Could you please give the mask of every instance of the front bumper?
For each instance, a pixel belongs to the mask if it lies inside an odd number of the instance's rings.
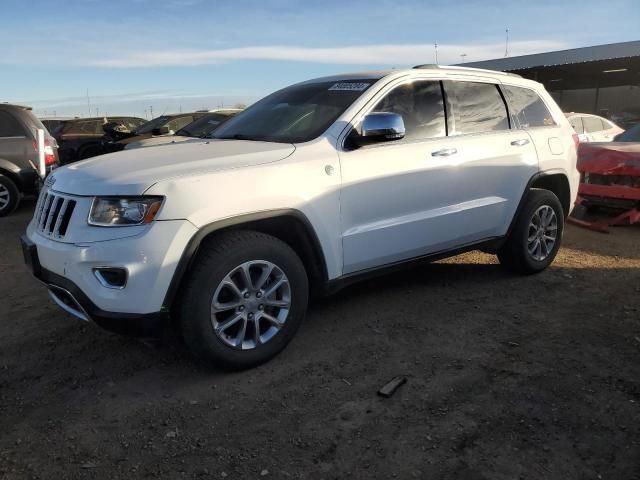
[[[145,232],[137,236],[84,244],[72,244],[55,241],[40,235],[30,225],[22,239],[25,260],[35,277],[47,285],[54,301],[68,312],[84,320],[92,320],[107,329],[123,333],[152,334],[167,316],[163,303],[177,264],[188,242],[196,232],[196,228],[188,221],[156,221]],[[100,283],[92,270],[97,267],[113,267],[126,269],[129,274],[125,288],[109,288]]]

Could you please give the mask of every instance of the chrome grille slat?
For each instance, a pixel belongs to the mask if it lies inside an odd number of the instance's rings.
[[[42,192],[36,206],[34,217],[34,221],[37,231],[42,235],[56,239],[61,239],[65,237],[72,215],[77,204],[76,200],[72,197],[54,192],[49,190]]]

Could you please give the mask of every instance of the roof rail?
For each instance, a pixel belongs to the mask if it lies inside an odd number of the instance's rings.
[[[26,110],[32,110],[32,107],[23,105],[8,103],[10,102],[1,102],[0,104],[17,108],[20,108]]]
[[[422,64],[411,67],[414,69],[418,69],[437,68],[441,68],[441,66],[437,64]]]
[[[501,74],[514,77],[523,78],[519,75],[514,73],[485,69],[476,68],[472,67],[456,66],[443,66],[436,64],[421,64],[413,67],[413,69],[446,69],[466,71],[475,72],[482,72],[496,74]]]

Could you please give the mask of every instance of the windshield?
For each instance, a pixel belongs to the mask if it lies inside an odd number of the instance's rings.
[[[158,128],[168,121],[172,117],[166,116],[160,116],[145,123],[135,130],[135,133],[139,135],[142,134],[151,133],[153,129]]]
[[[176,135],[180,136],[195,137],[201,138],[211,133],[221,124],[232,116],[231,114],[211,113],[189,124],[176,132]]]
[[[234,139],[264,141],[284,143],[298,143],[310,141],[320,135],[368,88],[374,83],[374,79],[334,81],[308,83],[292,86],[271,94],[224,124],[210,136],[218,139]]]

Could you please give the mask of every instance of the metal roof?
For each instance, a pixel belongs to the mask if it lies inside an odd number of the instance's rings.
[[[460,64],[469,67],[473,67],[504,71],[514,71],[532,68],[582,63],[622,58],[640,57],[640,41],[629,41],[631,42],[616,43],[535,54],[476,62],[471,62]]]

